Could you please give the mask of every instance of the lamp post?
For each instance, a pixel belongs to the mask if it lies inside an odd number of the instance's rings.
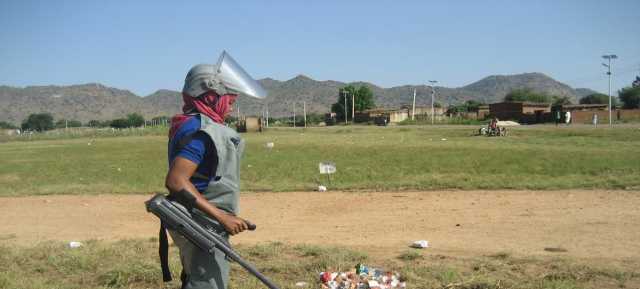
[[[346,96],[348,93],[348,91],[344,91],[343,89],[342,94],[343,92],[344,102],[344,111],[345,121],[345,125],[347,125],[348,114],[347,113],[347,100]]]
[[[611,54],[607,55],[604,55],[601,57],[608,60],[608,64],[602,63],[602,65],[608,68],[607,74],[609,79],[609,88],[608,92],[609,98],[609,122],[610,128],[612,125],[612,105],[611,84],[611,60],[613,59],[617,59],[617,55]]]
[[[355,93],[352,93],[352,124],[356,123],[355,122]]]
[[[434,80],[430,80],[428,81],[431,85],[431,91],[432,89],[431,98],[431,123],[433,126],[434,122],[435,113],[434,106],[435,93],[435,89],[434,85],[439,81]]]
[[[416,90],[414,87],[413,98],[412,109],[411,120],[415,120],[415,104],[416,94]]]

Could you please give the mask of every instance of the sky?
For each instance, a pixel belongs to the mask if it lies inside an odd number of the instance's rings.
[[[159,89],[181,90],[185,76],[190,67],[199,63],[215,63],[220,53],[225,49],[256,79],[268,77],[284,81],[303,74],[317,80],[366,81],[383,87],[424,84],[429,80],[437,80],[442,87],[461,87],[490,75],[541,72],[573,87],[584,87],[607,93],[608,80],[601,55],[616,54],[619,58],[613,62],[613,91],[629,85],[640,71],[640,0],[474,1],[331,1],[87,1],[58,1],[0,0],[0,85],[20,86],[41,85],[67,85],[97,82],[145,96]]]

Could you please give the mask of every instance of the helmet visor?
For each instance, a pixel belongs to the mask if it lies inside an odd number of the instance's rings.
[[[223,51],[216,66],[217,77],[220,82],[228,89],[243,93],[253,97],[262,99],[267,96],[266,90],[243,69],[226,51]]]

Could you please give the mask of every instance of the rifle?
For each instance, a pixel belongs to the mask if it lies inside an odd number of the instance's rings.
[[[168,228],[178,232],[200,249],[212,255],[216,248],[223,252],[227,258],[237,263],[271,289],[279,289],[279,287],[256,269],[253,265],[244,260],[238,253],[234,251],[228,241],[215,232],[206,229],[201,225],[193,220],[191,216],[182,206],[178,206],[161,194],[157,194],[145,203],[147,211],[152,213],[158,217],[164,224]],[[255,230],[256,226],[247,221],[250,230]]]

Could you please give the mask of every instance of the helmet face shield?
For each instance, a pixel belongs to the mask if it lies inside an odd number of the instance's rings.
[[[226,89],[246,94],[253,97],[262,99],[267,96],[266,90],[243,69],[226,51],[223,51],[216,66],[216,78]]]

